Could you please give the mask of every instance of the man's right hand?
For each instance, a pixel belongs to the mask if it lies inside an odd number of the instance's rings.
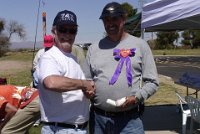
[[[94,97],[96,88],[95,87],[94,81],[90,80],[81,80],[83,88],[82,89],[83,92],[88,99],[90,99]]]

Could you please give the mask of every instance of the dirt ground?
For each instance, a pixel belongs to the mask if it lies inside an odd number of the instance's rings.
[[[28,62],[18,61],[4,60],[6,61],[0,61],[0,71],[2,72],[15,71],[20,70],[24,70],[26,68],[31,68],[32,65]]]

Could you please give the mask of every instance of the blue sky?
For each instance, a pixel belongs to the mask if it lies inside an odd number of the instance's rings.
[[[103,24],[101,20],[99,20],[99,17],[104,6],[108,3],[114,1],[112,0],[57,0],[40,0],[45,2],[44,6],[41,1],[40,10],[38,28],[38,30],[37,41],[41,41],[43,32],[42,29],[42,12],[45,11],[47,15],[47,34],[51,34],[50,30],[51,30],[52,23],[54,18],[58,12],[65,9],[73,11],[77,16],[79,28],[78,27],[78,32],[75,43],[91,42],[92,43],[97,41],[103,37],[104,29]],[[25,28],[27,34],[26,41],[34,41],[35,38],[36,28],[37,13],[39,0],[1,0],[0,9],[0,18],[1,18],[5,19],[8,24],[10,20],[14,20],[21,24],[23,24]],[[116,2],[122,3],[127,2],[133,6],[135,8],[139,8],[140,6],[138,0],[119,0]],[[18,38],[14,36],[13,37],[11,41],[13,42],[15,41],[20,42],[19,38]],[[147,2],[154,1],[152,0],[144,0]]]

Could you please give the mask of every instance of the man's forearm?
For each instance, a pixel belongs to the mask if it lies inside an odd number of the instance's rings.
[[[46,89],[57,92],[65,92],[74,90],[78,90],[81,89],[88,99],[89,98],[90,98],[94,96],[95,90],[95,86],[93,81],[89,80],[74,79],[66,77],[53,75],[51,76],[49,76],[44,79],[43,83],[46,88]]]
[[[43,83],[47,89],[58,92],[64,92],[74,90],[83,88],[80,86],[84,86],[82,85],[82,81],[77,79],[72,79],[67,77],[52,75],[53,76],[49,76],[44,79]]]

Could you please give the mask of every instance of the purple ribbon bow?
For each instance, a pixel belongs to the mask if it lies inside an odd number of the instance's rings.
[[[132,70],[131,72],[132,66],[130,58],[131,57],[135,55],[135,50],[137,49],[133,48],[131,49],[114,49],[113,54],[115,59],[118,60],[119,60],[119,62],[115,71],[110,81],[109,82],[110,85],[113,85],[117,80],[121,72],[122,66],[123,68],[124,61],[126,61],[126,73],[128,84],[128,86],[132,86]]]

